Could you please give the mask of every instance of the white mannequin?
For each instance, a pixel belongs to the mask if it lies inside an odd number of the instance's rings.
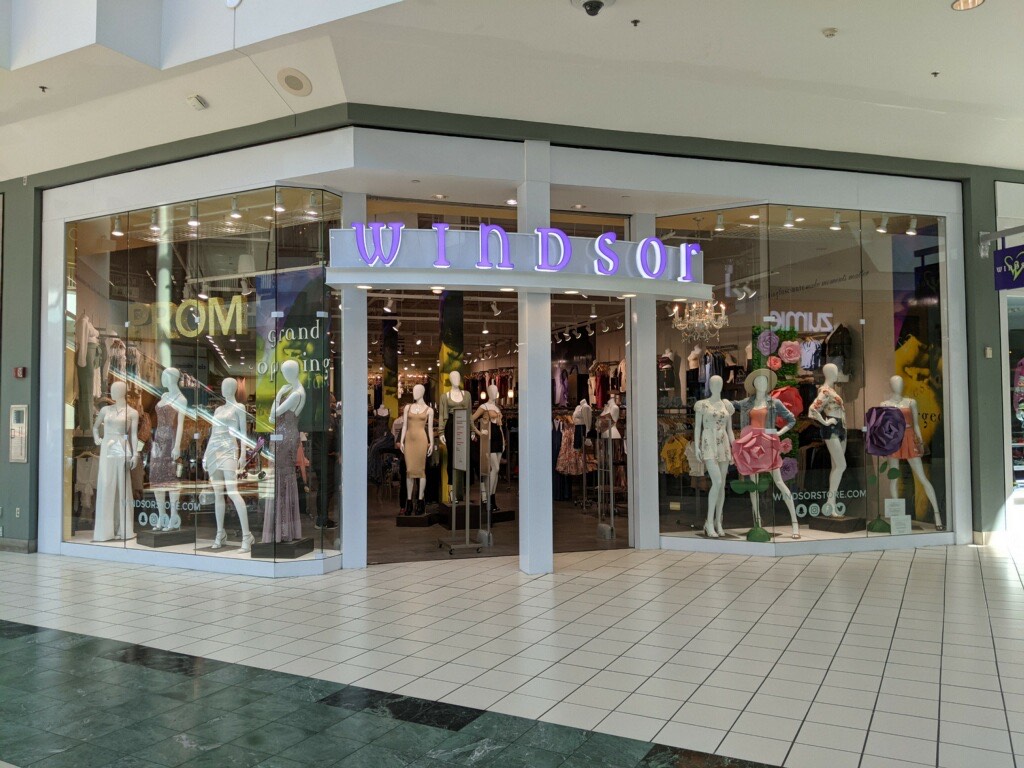
[[[689,369],[693,370],[699,368],[700,360],[703,354],[704,350],[698,343],[692,349],[688,355],[687,360]]]
[[[908,407],[912,416],[911,423],[907,423],[907,429],[913,429],[918,444],[922,444],[923,440],[920,429],[917,403],[915,399],[904,397],[904,379],[897,375],[890,378],[890,397],[881,403],[882,406],[899,408]],[[939,510],[934,488],[925,475],[923,469],[923,463],[920,457],[906,459],[911,468],[914,475],[923,488],[934,513],[936,530],[945,530]],[[898,479],[893,479],[890,483],[890,494],[892,498],[898,498]],[[892,468],[899,468],[899,459],[895,457],[889,457],[889,463]]]
[[[101,447],[98,470],[93,541],[105,541],[131,538],[133,522],[132,511],[132,498],[128,472],[136,467],[138,460],[136,448],[139,416],[137,411],[126,403],[127,386],[123,381],[115,381],[110,388],[114,404],[105,406],[97,413],[92,429],[94,443]],[[102,438],[99,431],[102,424],[103,430]]]
[[[225,494],[230,499],[238,515],[242,531],[242,541],[241,552],[250,552],[254,539],[249,530],[246,505],[237,489],[237,470],[239,453],[238,440],[246,435],[246,411],[236,400],[237,382],[234,378],[224,378],[221,389],[225,403],[214,411],[213,424],[204,459],[204,465],[209,473],[215,496],[215,514],[217,530],[212,549],[219,549],[224,545],[227,535],[224,528],[225,516]],[[210,470],[211,464],[219,465]]]
[[[700,447],[704,430],[704,408],[700,407],[702,403],[708,403],[712,409],[719,409],[722,402],[731,419],[735,409],[731,402],[721,398],[723,379],[715,374],[709,381],[710,397],[697,403],[694,434],[694,448],[696,457],[705,463],[706,470],[711,480],[711,487],[708,497],[708,509],[704,532],[709,538],[716,538],[724,535],[723,520],[725,493],[725,479],[727,475],[729,462],[720,460],[705,460]],[[727,436],[731,443],[735,436],[730,421]]]
[[[158,407],[172,406],[177,416],[174,441],[172,445],[171,458],[175,462],[180,458],[181,452],[180,447],[184,429],[187,400],[179,387],[180,373],[177,368],[166,368],[162,375],[162,383],[166,390],[158,403]],[[152,488],[160,515],[157,527],[164,531],[179,529],[182,521],[178,513],[179,496],[180,492],[178,488],[169,489],[161,487]],[[165,504],[167,495],[170,499],[169,506]]]
[[[287,360],[281,364],[280,371],[287,383],[277,392],[274,403],[269,414],[268,421],[274,425],[279,415],[293,410],[297,416],[302,412],[306,399],[306,393],[304,387],[299,381],[300,368],[298,362],[294,360]]]
[[[620,413],[620,409],[617,395],[612,395],[609,399],[601,413],[601,416],[609,416],[611,426],[601,434],[601,437],[615,439],[621,439],[621,434],[617,427],[617,423]]]
[[[782,480],[780,469],[772,469],[770,474],[775,485],[779,491],[791,516],[792,530],[791,538],[800,539],[799,524],[794,504],[792,493]],[[768,388],[768,380],[764,375],[760,375],[755,378],[753,385],[755,390],[753,407],[766,407],[769,401]],[[757,493],[750,493],[755,518],[760,524],[759,499]],[[776,432],[774,424],[766,424],[766,431],[775,432],[780,439],[793,426],[788,424]]]
[[[425,388],[422,384],[416,384],[413,388],[414,403],[406,406],[404,410],[405,417],[401,433],[399,444],[400,451],[405,454],[407,432],[409,421],[408,416],[410,412],[418,415],[427,412],[427,449],[426,456],[430,457],[433,452],[433,432],[434,410],[424,402]],[[413,497],[413,488],[417,478],[406,477],[407,499],[411,501]],[[425,478],[420,478],[418,500],[422,503],[424,499],[426,485]]]
[[[475,436],[481,440],[490,439],[490,430],[497,429],[502,430],[502,413],[500,408],[496,403],[499,394],[496,386],[491,385],[487,387],[488,400],[480,405],[473,415],[470,422]],[[489,452],[490,446],[481,442],[481,454],[486,453],[488,460],[487,493],[491,500],[492,509],[496,509],[495,494],[499,476],[501,452]],[[477,428],[477,421],[482,418],[486,419],[490,422],[487,433]]]
[[[580,424],[586,427],[588,433],[592,425],[593,417],[592,408],[586,399],[581,399],[578,405],[574,410],[572,418],[574,424]]]
[[[451,387],[446,396],[456,403],[462,403],[465,397],[465,394],[461,387],[461,375],[459,371],[451,371],[448,376]],[[446,441],[443,433],[440,439],[442,445],[446,445]],[[447,412],[442,413],[442,420],[447,422]],[[442,408],[444,407],[442,400]]]
[[[840,425],[845,428],[845,412],[840,399],[838,405],[834,402],[838,396],[835,385],[839,377],[839,368],[834,364],[828,363],[823,366],[824,383],[819,389],[817,398],[808,411],[809,416],[823,425],[830,426]],[[824,441],[830,454],[832,466],[829,479],[829,488],[827,501],[822,510],[822,516],[837,516],[836,503],[837,495],[842,478],[847,466],[845,455],[848,440],[842,439],[836,434],[832,434]],[[823,400],[833,402],[824,406],[826,410],[842,415],[827,416],[814,406]]]

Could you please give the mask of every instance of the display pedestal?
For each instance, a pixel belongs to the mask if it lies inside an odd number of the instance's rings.
[[[440,516],[435,512],[426,512],[422,514],[406,515],[402,514],[396,515],[396,527],[429,527],[438,522]]]
[[[295,559],[312,552],[314,548],[314,542],[312,538],[302,538],[300,539],[286,542],[254,543],[251,550],[251,557],[267,559]]]
[[[195,544],[196,538],[195,528],[188,527],[169,531],[163,531],[150,529],[139,531],[137,535],[137,541],[139,545],[156,548],[188,544]]]
[[[810,518],[809,523],[810,529],[830,532],[835,533],[848,533],[865,530],[866,526],[866,521],[863,517],[833,516],[824,517],[820,516]]]

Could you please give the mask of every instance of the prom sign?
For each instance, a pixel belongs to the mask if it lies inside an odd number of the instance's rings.
[[[572,287],[599,289],[603,286],[610,292],[623,285],[644,286],[644,292],[703,298],[710,297],[710,288],[702,285],[703,259],[700,245],[691,242],[669,247],[658,237],[647,237],[637,242],[621,241],[615,232],[605,232],[594,238],[571,237],[559,228],[541,227],[530,233],[509,233],[498,225],[482,224],[477,230],[451,230],[448,223],[434,223],[430,229],[406,229],[402,223],[355,223],[349,228],[332,230],[330,237],[331,268],[343,282],[379,280],[392,271],[416,271],[442,283],[451,273],[476,274],[476,284],[481,274],[490,274],[495,282],[523,282],[550,287],[552,278],[571,277],[580,281]]]
[[[993,254],[993,259],[995,271],[995,286],[997,291],[1009,290],[1017,288],[1024,287],[1024,246],[1015,246],[996,250]]]

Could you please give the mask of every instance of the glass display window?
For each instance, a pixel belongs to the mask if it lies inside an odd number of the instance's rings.
[[[66,231],[67,268],[65,390],[66,465],[65,541],[203,555],[274,560],[317,556],[340,547],[337,535],[337,438],[333,341],[337,315],[325,291],[323,276],[327,231],[340,222],[340,198],[323,191],[281,187],[259,189],[67,223]]]
[[[947,526],[942,313],[945,260],[944,219],[934,217],[765,204],[659,219],[658,232],[670,245],[684,239],[702,244],[706,282],[714,286],[713,302],[659,302],[658,405],[661,533],[719,540],[773,543],[942,531]]]

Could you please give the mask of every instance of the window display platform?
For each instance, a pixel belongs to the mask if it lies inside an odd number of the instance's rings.
[[[318,575],[341,569],[341,553],[337,533],[332,531],[333,542],[325,541],[325,546],[334,546],[323,551],[315,550],[299,558],[284,561],[267,558],[256,558],[240,551],[238,541],[229,540],[225,546],[217,550],[209,549],[212,540],[155,549],[139,544],[135,538],[125,541],[92,542],[90,531],[82,531],[61,545],[61,554],[117,562],[193,569],[216,572],[269,577],[284,577]]]
[[[711,539],[696,531],[662,533],[660,545],[663,549],[677,551],[712,552],[758,556],[785,556],[815,554],[830,554],[941,546],[955,544],[955,535],[949,531],[936,531],[931,524],[914,522],[913,534],[898,535],[866,533],[861,531],[844,534],[809,529],[805,523],[800,526],[801,539],[795,540],[790,538],[791,529],[789,523],[764,527],[772,535],[772,541],[763,543],[748,542],[745,537],[751,526],[725,529],[728,536]]]

